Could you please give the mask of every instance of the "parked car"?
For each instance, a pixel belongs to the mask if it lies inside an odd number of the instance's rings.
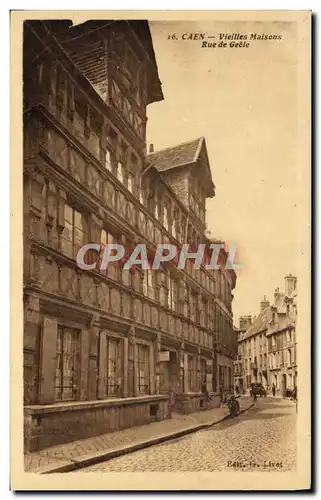
[[[261,383],[254,383],[250,385],[252,386],[251,387],[250,394],[252,396],[254,392],[254,390],[257,396],[266,397],[267,395],[266,390],[264,387]]]

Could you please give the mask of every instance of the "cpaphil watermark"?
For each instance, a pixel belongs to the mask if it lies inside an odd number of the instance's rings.
[[[190,261],[195,269],[199,269],[203,266],[207,270],[216,270],[220,268],[219,261],[222,250],[225,256],[223,260],[225,269],[232,270],[238,270],[243,266],[239,263],[235,263],[236,246],[230,243],[228,251],[224,243],[201,244],[196,248],[192,248],[190,244],[183,244],[181,248],[171,244],[157,244],[156,251],[151,255],[147,248],[146,244],[139,244],[129,251],[124,245],[114,243],[105,245],[93,243],[89,243],[81,247],[77,255],[76,259],[78,267],[84,270],[94,270],[92,269],[106,270],[108,266],[121,261],[124,270],[128,270],[139,267],[144,270],[151,269],[156,270],[160,269],[162,264],[170,262],[178,269],[185,269],[187,261]],[[95,259],[91,258],[91,263],[86,262],[89,251],[91,255],[95,252]]]

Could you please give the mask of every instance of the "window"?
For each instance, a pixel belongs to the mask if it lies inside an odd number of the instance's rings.
[[[132,194],[133,192],[133,176],[134,175],[130,174],[128,176],[128,189]]]
[[[170,277],[169,280],[169,306],[172,310],[177,311],[178,301],[177,302],[178,294],[178,288],[177,283],[174,279]]]
[[[288,349],[288,366],[291,366],[292,362],[292,356],[291,349]]]
[[[92,124],[95,128],[95,130],[91,130],[90,132],[89,141],[89,147],[93,154],[98,158],[100,157],[100,131],[97,125],[96,124]]]
[[[291,330],[287,330],[286,337],[287,335],[287,342],[291,342],[292,339]]]
[[[275,347],[276,345],[276,339],[274,334],[272,337],[272,346]]]
[[[172,234],[175,239],[179,239],[179,214],[177,210],[175,210],[171,228]]]
[[[159,219],[159,206],[157,201],[156,199],[155,206],[155,217],[158,221]]]
[[[111,153],[110,152],[107,148],[106,150],[105,159],[105,166],[109,171],[113,171],[112,170]]]
[[[196,321],[197,313],[197,297],[196,293],[192,291],[190,295],[190,319],[194,321]]]
[[[203,326],[208,327],[209,325],[209,312],[208,301],[206,300],[202,300],[202,314],[201,323]]]
[[[166,230],[168,231],[169,229],[169,224],[168,213],[168,209],[166,205],[164,205],[163,210],[163,224]]]
[[[56,357],[55,390],[55,400],[60,401],[77,400],[79,393],[80,343],[79,331],[65,328],[59,328],[57,334]]]
[[[107,370],[106,393],[107,396],[114,396],[119,395],[120,385],[120,377],[122,364],[120,344],[120,341],[116,339],[108,339],[107,344]]]
[[[150,269],[146,269],[144,272],[143,277],[143,294],[148,297],[152,299],[155,299],[155,285],[154,287],[155,278],[154,271]]]
[[[104,229],[102,229],[101,232],[101,257],[102,259],[105,248],[108,244],[110,244],[114,243],[114,238],[112,234],[108,232]]]
[[[169,297],[168,289],[167,274],[162,271],[160,271],[160,281],[161,285],[159,289],[159,300],[161,305],[167,307],[168,307],[168,295]]]
[[[140,187],[139,194],[139,199],[141,204],[144,205],[145,203],[145,188],[142,184]]]
[[[75,111],[73,123],[74,127],[75,134],[80,138],[83,139],[84,137],[86,110],[85,106],[76,95],[75,100]]]
[[[188,355],[188,390],[192,392],[195,391],[196,387],[196,357],[195,359],[192,355]]]
[[[84,215],[77,211],[65,203],[64,212],[64,229],[62,235],[62,239],[61,243],[62,247],[62,252],[69,257],[75,259],[80,248],[86,243],[87,235],[87,224]]]
[[[149,347],[141,344],[137,344],[138,356],[138,371],[137,369],[138,377],[137,383],[138,387],[138,392],[141,394],[149,394],[149,371],[150,367],[149,358]]]
[[[123,167],[122,163],[120,162],[118,162],[117,167],[117,179],[122,183],[124,182]]]

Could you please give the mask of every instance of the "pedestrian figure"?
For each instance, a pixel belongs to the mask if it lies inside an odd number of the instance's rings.
[[[201,388],[202,392],[206,398],[207,401],[211,401],[212,400],[207,389],[206,384],[204,381]]]
[[[295,386],[293,390],[291,398],[295,401],[296,405],[296,413],[298,410],[298,401],[297,390],[297,386]]]
[[[274,384],[273,383],[272,389],[272,393],[275,398],[276,391],[276,388]]]
[[[239,388],[236,384],[235,391],[238,396],[239,392]]]

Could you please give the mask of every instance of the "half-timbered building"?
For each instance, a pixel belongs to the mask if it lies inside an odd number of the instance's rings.
[[[27,21],[24,27],[24,154],[23,163],[24,185],[24,361],[25,447],[31,450],[170,417],[172,411],[191,412],[217,404],[219,385],[231,386],[232,374],[227,371],[237,348],[233,327],[231,306],[236,277],[234,271],[224,269],[224,251],[219,270],[194,269],[191,261],[183,271],[169,263],[158,270],[133,268],[125,271],[121,261],[103,270],[84,271],[77,266],[76,255],[84,243],[120,243],[129,249],[144,242],[151,257],[158,243],[173,243],[179,247],[184,243],[210,243],[205,236],[205,201],[215,194],[204,138],[146,155],[146,106],[164,99],[148,24],[144,21],[91,21],[74,26],[68,21]],[[201,389],[204,384],[213,397],[209,404]]]

